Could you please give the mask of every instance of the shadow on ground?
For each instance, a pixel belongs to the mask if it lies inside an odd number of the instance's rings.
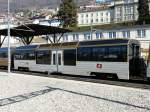
[[[0,99],[0,107],[3,106],[15,103],[20,102],[25,100],[30,99],[34,97],[36,97],[40,95],[42,95],[55,90],[56,89],[48,88],[50,89],[46,89],[42,90],[29,93],[25,94],[12,97],[8,98]]]
[[[47,86],[49,89],[53,89],[62,91],[67,92],[74,94],[75,94],[79,95],[93,98],[101,100],[104,100],[109,102],[116,103],[128,106],[132,107],[146,110],[150,111],[150,108],[149,107],[139,106],[132,104],[131,104],[124,102],[113,100],[101,97],[90,95],[82,93],[71,91],[59,88],[55,88]]]

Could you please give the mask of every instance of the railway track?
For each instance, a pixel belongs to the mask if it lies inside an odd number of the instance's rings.
[[[72,80],[79,81],[88,82],[95,83],[106,84],[120,86],[133,88],[146,89],[150,90],[150,82],[146,81],[134,80],[130,81],[132,80],[118,80],[106,79],[108,80],[97,78],[99,77],[89,76],[83,76],[77,75],[79,76],[74,75],[60,74],[62,75],[58,74],[48,74],[36,72],[22,71],[12,70],[13,73],[17,73],[30,75],[39,76],[48,77],[61,79]],[[0,70],[0,71],[5,72],[7,72],[7,70],[1,69]]]

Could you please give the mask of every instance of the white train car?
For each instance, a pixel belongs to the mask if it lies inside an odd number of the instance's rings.
[[[135,40],[125,39],[110,39],[106,40],[99,40],[91,41],[73,42],[63,43],[44,45],[37,46],[33,49],[31,49],[32,53],[28,52],[24,54],[18,51],[15,56],[14,64],[16,69],[23,68],[25,68],[31,71],[47,72],[52,73],[56,72],[64,74],[84,75],[86,76],[95,75],[99,76],[116,78],[123,79],[129,79],[140,78],[144,79],[146,76],[146,65],[142,59],[140,57],[140,46],[139,41]],[[21,55],[29,55],[28,59],[17,58],[19,57],[24,57]]]
[[[29,45],[27,46],[23,46],[17,47],[14,56],[15,54],[14,59],[14,69],[23,70],[30,70],[28,69],[32,70],[32,68],[34,65],[35,62],[36,64],[36,57],[35,59],[36,55],[36,52],[35,54],[36,49],[40,46],[36,45]]]

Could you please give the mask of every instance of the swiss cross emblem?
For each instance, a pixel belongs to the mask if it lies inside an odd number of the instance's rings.
[[[98,64],[97,63],[96,68],[100,68],[101,69],[102,68],[102,64]]]

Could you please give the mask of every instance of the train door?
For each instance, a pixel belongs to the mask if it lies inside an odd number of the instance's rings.
[[[132,57],[129,62],[129,71],[130,79],[144,79],[146,76],[146,65],[144,61],[140,56],[140,46],[135,44],[132,44],[132,50],[131,48],[132,53],[131,57]]]
[[[60,69],[59,71],[60,65],[61,67],[63,63],[62,62],[62,51],[58,50],[54,50],[56,51],[52,51],[52,58],[53,72],[54,72],[60,73]]]

